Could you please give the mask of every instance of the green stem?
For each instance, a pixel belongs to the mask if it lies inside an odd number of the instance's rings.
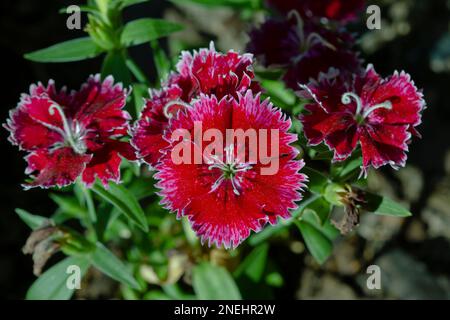
[[[89,230],[91,231],[95,238],[96,241],[97,239],[97,233],[94,225],[97,221],[97,217],[94,202],[92,196],[90,192],[82,183],[82,182],[79,181],[77,182],[83,194],[88,213],[86,219],[86,223]]]
[[[129,57],[127,58],[126,59],[126,64],[129,69],[139,82],[147,84],[149,84],[149,81],[142,70],[140,68],[134,61],[134,60]]]

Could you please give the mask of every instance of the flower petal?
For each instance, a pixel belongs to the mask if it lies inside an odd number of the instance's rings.
[[[32,182],[24,185],[26,189],[37,187],[47,188],[56,186],[61,187],[71,184],[78,178],[91,158],[91,155],[83,155],[77,154],[70,148],[66,147],[48,151],[44,149],[38,150],[33,152],[26,157],[28,164],[26,171],[27,174],[37,173]]]

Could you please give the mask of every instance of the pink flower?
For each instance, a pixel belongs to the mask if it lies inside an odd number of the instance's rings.
[[[363,0],[266,0],[268,6],[275,9],[281,13],[288,14],[291,10],[295,10],[305,19],[318,19],[323,18],[342,23],[347,23],[356,20],[364,7],[365,1]]]
[[[408,145],[412,133],[416,132],[415,127],[421,123],[421,113],[425,106],[422,93],[415,86],[409,75],[404,72],[396,72],[391,76],[385,79],[381,78],[370,64],[362,76],[355,75],[354,80],[351,84],[342,80],[334,70],[320,76],[319,80],[303,87],[304,91],[300,92],[301,96],[312,99],[315,101],[305,107],[309,113],[300,117],[304,127],[304,133],[310,145],[317,145],[323,142],[334,152],[334,161],[342,161],[348,158],[360,143],[362,151],[363,160],[362,173],[366,174],[369,166],[376,168],[389,164],[394,168],[404,166],[407,158]]]
[[[163,138],[164,131],[167,127],[169,118],[179,110],[184,108],[202,93],[215,96],[219,99],[227,95],[236,96],[250,88],[257,92],[261,91],[257,82],[252,82],[254,75],[252,67],[252,55],[248,54],[240,55],[232,50],[225,54],[216,51],[212,42],[209,49],[201,49],[193,53],[187,52],[182,52],[181,58],[177,66],[177,72],[170,75],[168,81],[162,85],[162,90],[151,90],[151,98],[147,101],[140,118],[133,129],[132,143],[137,151],[138,156],[151,166],[155,166],[161,156],[161,150],[168,145]]]
[[[267,222],[275,225],[278,217],[290,218],[289,210],[297,208],[295,202],[301,200],[300,189],[304,187],[306,176],[298,172],[304,165],[303,160],[294,160],[298,153],[290,144],[297,139],[296,135],[288,133],[291,123],[278,109],[273,108],[272,104],[267,101],[260,102],[259,93],[255,97],[250,90],[244,95],[238,94],[237,99],[227,96],[219,100],[214,95],[210,96],[203,95],[192,106],[171,119],[169,128],[165,131],[165,140],[172,142],[156,167],[158,171],[155,177],[159,180],[157,186],[161,189],[162,203],[169,210],[177,212],[177,217],[187,216],[194,230],[203,242],[228,248],[237,246],[250,235],[250,231],[259,232]],[[217,129],[225,136],[228,129],[242,129],[245,133],[249,128],[258,132],[262,129],[279,131],[279,140],[259,138],[257,145],[258,150],[250,150],[254,144],[250,143],[239,144],[238,141],[223,143],[223,148],[210,153],[206,152],[209,144],[197,142],[195,134],[206,134],[211,129]],[[255,162],[251,160],[250,154],[259,154],[264,140],[269,144],[268,149],[277,151],[279,156],[274,156],[275,152],[270,152],[265,159],[271,159],[279,164],[278,170],[266,175],[260,170],[267,166],[260,156]],[[181,144],[194,150],[188,157],[190,161],[179,163],[174,160],[175,148]],[[172,135],[183,128],[191,133],[194,137],[183,136],[183,140],[172,139]],[[195,149],[200,153],[200,162],[195,163]],[[202,130],[194,130],[197,122],[202,124]],[[245,149],[245,153],[238,152]]]
[[[101,83],[99,74],[89,78],[79,91],[68,92],[64,87],[60,92],[56,90],[54,82],[50,80],[46,87],[40,83],[30,86],[30,94],[23,94],[17,107],[10,112],[10,117],[4,127],[10,131],[9,141],[28,153],[26,157],[28,164],[26,172],[33,179],[24,188],[40,187],[47,188],[55,186],[61,187],[71,184],[79,177],[88,186],[92,185],[97,176],[105,186],[109,180],[118,182],[120,178],[119,168],[122,155],[133,160],[134,156],[131,147],[126,143],[118,140],[127,134],[129,117],[128,113],[121,109],[125,106],[127,94],[120,83],[115,85],[112,77],[108,77]]]

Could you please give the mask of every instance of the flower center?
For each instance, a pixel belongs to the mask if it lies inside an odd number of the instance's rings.
[[[172,112],[170,112],[170,108],[174,106],[181,106],[187,109],[191,109],[191,105],[180,100],[173,100],[175,101],[171,101],[164,106],[163,111],[164,115],[169,119],[173,117],[174,113]]]
[[[69,145],[75,152],[79,154],[83,154],[86,152],[87,148],[84,142],[83,143],[83,138],[86,133],[86,131],[78,122],[74,121],[69,122],[65,115],[64,111],[62,109],[59,105],[54,104],[49,107],[49,114],[54,116],[57,111],[61,117],[63,124],[63,128],[58,127],[54,125],[40,121],[39,122],[43,125],[49,129],[58,133],[63,137],[65,143]]]
[[[383,102],[372,106],[364,106],[361,98],[356,94],[352,92],[347,92],[342,95],[341,100],[343,104],[348,105],[354,100],[356,104],[355,120],[358,124],[362,124],[369,115],[378,109],[384,109],[391,110],[393,106],[389,100]]]
[[[336,47],[326,40],[319,34],[316,32],[309,33],[307,37],[305,35],[305,31],[303,18],[299,14],[296,10],[292,10],[289,14],[289,18],[294,17],[297,22],[296,32],[299,38],[300,42],[300,53],[302,54],[308,51],[311,47],[317,43],[327,47],[332,50],[336,52]]]
[[[235,157],[234,152],[234,145],[229,145],[228,147],[224,148],[226,161],[222,161],[219,157],[215,156],[211,156],[211,160],[210,158],[208,170],[217,169],[221,170],[221,174],[212,186],[210,192],[216,191],[222,183],[222,182],[226,180],[230,180],[233,190],[236,195],[240,195],[242,179],[242,176],[239,176],[238,173],[247,171],[253,167],[250,163],[242,163]]]

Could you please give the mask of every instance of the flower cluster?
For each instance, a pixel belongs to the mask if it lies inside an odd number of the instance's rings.
[[[120,166],[123,158],[145,164],[154,170],[162,206],[176,213],[178,218],[186,217],[202,242],[228,248],[236,247],[253,232],[258,232],[268,223],[276,225],[278,218],[288,218],[302,198],[302,191],[308,178],[300,172],[305,162],[298,158],[299,151],[292,145],[298,138],[296,134],[290,133],[291,119],[261,97],[262,89],[255,79],[252,54],[241,54],[231,51],[225,53],[217,52],[212,42],[210,47],[191,52],[182,52],[175,72],[171,73],[158,90],[152,89],[139,118],[130,126],[130,115],[124,110],[128,92],[110,76],[102,80],[99,75],[91,76],[79,91],[57,90],[54,83],[32,85],[29,94],[24,94],[5,125],[10,134],[9,140],[27,153],[27,173],[32,178],[23,187],[64,187],[80,179],[88,188],[98,179],[106,188],[110,181],[120,183]],[[309,147],[323,143],[334,153],[332,162],[347,160],[359,147],[362,153],[361,174],[366,175],[369,167],[377,168],[388,164],[395,168],[405,166],[411,136],[419,134],[415,128],[421,123],[421,114],[425,106],[422,94],[406,72],[397,72],[383,79],[370,64],[365,70],[354,47],[355,37],[346,30],[346,24],[356,19],[365,1],[360,0],[300,1],[267,1],[267,5],[278,13],[277,17],[268,19],[262,26],[251,31],[248,48],[265,67],[277,66],[283,68],[283,81],[307,102],[299,118]],[[350,230],[358,221],[357,208],[364,199],[359,193],[348,193],[345,198],[347,206],[354,209],[352,215],[339,226],[344,230]]]
[[[32,180],[23,186],[27,188],[40,187],[46,188],[55,186],[62,187],[74,183],[80,176],[83,183],[88,186],[92,185],[97,177],[105,185],[110,181],[120,182],[120,172],[119,168],[123,157],[133,160],[135,156],[133,151],[129,144],[119,140],[127,135],[130,116],[123,108],[126,103],[127,92],[123,89],[121,84],[114,84],[113,77],[108,77],[104,81],[100,81],[100,74],[89,78],[79,91],[68,92],[65,88],[58,92],[53,81],[49,81],[47,87],[40,83],[31,86],[29,94],[23,94],[17,107],[11,111],[10,116],[5,127],[10,133],[9,141],[27,153],[26,160],[28,164],[26,173],[31,175]]]
[[[101,82],[99,76],[91,77],[81,90],[67,93],[65,89],[58,92],[51,81],[46,88],[41,84],[32,87],[29,95],[24,95],[5,126],[11,133],[10,141],[29,153],[27,174],[37,173],[26,187],[61,187],[72,183],[79,177],[89,187],[97,177],[106,185],[111,180],[119,183],[121,156],[131,160],[139,159],[157,170],[155,177],[159,180],[157,186],[161,189],[162,203],[179,217],[186,216],[203,242],[228,248],[235,247],[248,237],[251,230],[258,232],[267,223],[275,224],[278,217],[287,218],[301,196],[300,192],[307,178],[298,172],[304,165],[303,160],[296,160],[299,151],[290,144],[297,140],[297,136],[288,132],[292,121],[260,96],[261,87],[254,79],[252,54],[241,55],[232,51],[224,54],[216,51],[212,43],[210,48],[191,53],[183,52],[176,69],[162,85],[161,90],[152,90],[139,118],[131,130],[128,123],[129,117],[124,109],[127,93],[120,85],[114,85],[111,76]],[[234,139],[209,154],[200,162],[177,163],[173,158],[174,151],[180,143],[172,138],[173,133],[182,128],[195,136],[194,127],[199,121],[203,126],[201,136],[209,129],[217,130],[225,137],[231,129],[244,132],[276,130],[276,139],[263,139],[265,148],[273,151],[264,159],[252,159],[245,140]],[[268,159],[277,163],[277,170],[271,175],[262,174]],[[202,155],[206,149],[194,139],[183,138],[181,142],[200,150]],[[133,134],[129,142],[121,141],[128,133]],[[251,151],[258,155],[263,152],[258,149]]]
[[[332,1],[334,5],[328,1],[268,1],[270,5],[282,12],[280,16],[268,18],[261,26],[250,31],[250,41],[247,48],[249,52],[254,53],[260,63],[267,67],[278,67],[284,71],[283,79],[289,88],[297,89],[299,84],[306,84],[311,79],[316,79],[321,72],[326,72],[332,67],[339,70],[343,76],[350,78],[352,74],[362,72],[362,62],[358,53],[353,49],[355,40],[352,34],[348,32],[342,24],[347,21],[354,19],[361,6],[360,1],[353,7],[349,4],[356,1]],[[342,23],[336,25],[320,19],[322,17],[338,20]],[[312,15],[317,19],[311,19]]]
[[[203,49],[193,53],[183,52],[176,73],[171,74],[160,90],[151,92],[151,96],[134,128],[132,141],[140,158],[157,169],[158,186],[161,190],[162,202],[169,210],[177,212],[177,217],[187,216],[198,236],[209,244],[214,243],[218,246],[235,247],[250,234],[250,230],[257,232],[267,223],[275,224],[278,217],[289,217],[289,210],[296,207],[294,202],[301,199],[299,191],[304,185],[306,177],[298,172],[303,166],[303,162],[294,160],[298,152],[290,144],[296,140],[296,136],[287,133],[291,123],[279,110],[274,108],[268,101],[261,101],[259,84],[253,80],[252,55],[240,55],[232,51],[225,54],[217,52],[212,44],[209,49]],[[276,129],[280,131],[277,143],[280,153],[279,171],[275,174],[263,176],[259,171],[262,165],[259,161],[251,162],[237,154],[240,146],[233,142],[200,163],[193,161],[187,163],[177,164],[173,161],[173,150],[180,141],[173,141],[171,137],[176,130],[185,129],[194,134],[194,121],[203,123],[202,133],[211,128],[220,130],[225,136],[228,129]],[[183,143],[199,148],[202,154],[205,148],[193,139],[185,137]]]

